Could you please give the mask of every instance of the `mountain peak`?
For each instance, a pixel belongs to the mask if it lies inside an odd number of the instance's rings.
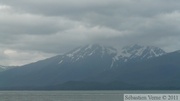
[[[117,60],[118,58],[124,61],[132,60],[134,61],[138,60],[147,59],[160,56],[166,53],[165,51],[157,47],[153,46],[144,46],[136,44],[132,45],[131,45],[123,47],[120,51],[116,57]]]
[[[90,50],[101,48],[105,47],[104,46],[97,44],[91,44],[87,45],[81,48],[84,48],[85,50],[92,49]]]
[[[72,62],[78,61],[85,58],[94,56],[95,57],[99,56],[99,57],[103,58],[101,57],[108,56],[115,56],[117,54],[117,50],[115,48],[111,47],[109,47],[97,44],[90,44],[85,46],[79,47],[71,51],[64,55],[70,59],[70,61],[74,61]]]

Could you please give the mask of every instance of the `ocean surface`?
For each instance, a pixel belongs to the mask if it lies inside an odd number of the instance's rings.
[[[0,91],[0,101],[123,101],[123,94],[180,94],[180,91],[165,91],[167,90],[159,91],[147,91],[145,90],[141,91],[137,91],[133,90],[135,91]]]

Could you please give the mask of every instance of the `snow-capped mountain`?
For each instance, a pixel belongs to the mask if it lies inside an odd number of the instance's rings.
[[[163,80],[163,76],[164,77],[170,76],[165,74],[170,74],[171,76],[175,76],[176,78],[180,77],[179,73],[179,64],[180,54],[179,52],[171,53],[167,53],[161,49],[157,47],[150,46],[132,45],[128,46],[118,49],[112,47],[94,44],[77,48],[62,55],[58,55],[50,58],[26,65],[0,72],[0,89],[13,88],[24,88],[29,87],[29,89],[34,88],[45,87],[55,85],[62,84],[60,89],[64,89],[64,84],[68,88],[74,86],[74,83],[70,82],[74,80],[77,84],[76,85],[82,84],[84,85],[73,87],[76,89],[84,89],[81,86],[88,87],[89,83],[83,83],[86,82],[93,82],[91,86],[95,87],[97,82],[98,88],[102,86],[98,84],[105,84],[104,89],[114,87],[114,83],[119,88],[119,83],[124,82],[123,87],[127,84],[141,84],[153,82],[152,85],[158,81]],[[177,75],[171,75],[175,71]],[[109,86],[105,85],[110,82]],[[154,80],[156,75],[158,78]],[[167,80],[170,80],[174,77],[172,77]],[[149,82],[149,78],[151,81]],[[175,81],[178,79],[174,79]]]
[[[87,45],[82,47],[76,48],[76,49],[69,52],[65,54],[60,58],[59,63],[60,64],[62,64],[64,62],[69,62],[69,63],[81,61],[81,60],[86,59],[92,57],[101,57],[101,59],[105,58],[109,58],[111,62],[110,67],[111,69],[114,65],[116,67],[123,63],[132,62],[133,62],[150,59],[151,58],[160,56],[165,54],[166,52],[161,49],[157,47],[151,46],[145,46],[137,45],[132,45],[124,47],[123,48],[119,50],[115,48],[112,47],[95,44],[90,44],[92,45]]]
[[[82,58],[88,56],[90,56],[96,53],[97,52],[99,52],[99,56],[100,54],[103,58],[104,53],[105,54],[113,55],[116,54],[116,49],[115,49],[111,47],[107,47],[100,45],[96,44],[92,44],[90,45],[86,45],[88,46],[81,47],[77,49],[75,49],[75,50],[68,53],[66,55],[70,57],[77,56],[75,57]]]

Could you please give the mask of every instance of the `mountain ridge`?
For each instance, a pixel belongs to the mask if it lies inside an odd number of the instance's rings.
[[[99,52],[98,56],[100,53],[102,58],[104,54],[107,54],[111,56],[112,58],[112,62],[111,67],[112,67],[114,62],[118,61],[119,62],[136,61],[144,59],[147,59],[160,56],[164,54],[166,54],[166,52],[159,48],[151,46],[143,46],[137,45],[137,44],[126,47],[123,47],[122,50],[118,50],[115,48],[107,46],[104,46],[96,44],[92,44],[81,47],[80,47],[74,50],[67,53],[62,57],[68,57],[71,59],[68,61],[76,61],[83,58],[84,57],[88,57],[92,55],[96,52],[95,51],[99,50]],[[65,60],[60,60],[59,64],[60,64]],[[137,47],[138,47],[138,49],[134,49]],[[129,51],[130,50],[132,51]]]
[[[123,89],[123,87],[127,89],[139,89],[158,88],[162,83],[166,83],[165,88],[171,87],[180,87],[177,85],[167,84],[172,80],[178,84],[180,84],[180,80],[176,80],[179,76],[180,78],[179,71],[179,67],[178,69],[179,64],[178,59],[180,59],[180,52],[178,51],[170,53],[167,53],[161,49],[157,47],[149,46],[142,46],[138,45],[130,46],[125,47],[120,51],[112,47],[99,45],[98,44],[88,45],[81,47],[79,47],[62,55],[58,55],[47,59],[8,70],[0,73],[0,89],[16,88],[17,89],[33,89],[37,88],[38,89],[43,88],[41,89],[52,88],[63,89],[63,87],[77,89],[81,86],[73,86],[73,83],[82,85],[86,89],[90,89],[94,84],[94,88],[100,87],[102,83],[102,89],[111,89],[109,88],[115,89],[115,88],[119,89]],[[171,76],[173,72],[176,72],[175,76]],[[168,72],[168,76],[164,75]],[[89,82],[89,86],[85,85]],[[125,84],[130,85],[125,87]],[[172,66],[172,72],[170,70]],[[160,77],[154,77],[158,75]],[[175,77],[176,79],[171,79]]]

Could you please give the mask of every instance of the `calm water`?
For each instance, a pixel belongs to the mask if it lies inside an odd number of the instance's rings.
[[[180,91],[0,91],[0,101],[123,101],[123,94],[166,94],[164,93],[173,94],[180,94]]]

